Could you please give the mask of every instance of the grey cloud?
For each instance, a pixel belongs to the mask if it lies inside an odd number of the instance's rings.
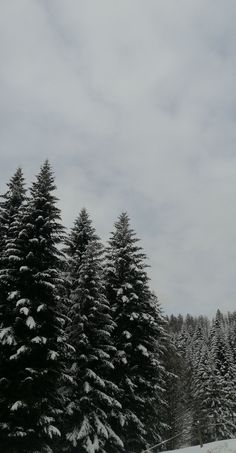
[[[234,206],[236,184],[235,71],[235,21],[236,5],[234,0],[227,0],[227,6],[220,0],[124,0],[76,1],[66,0],[14,0],[0,4],[0,121],[1,189],[18,164],[24,166],[27,179],[31,180],[44,158],[49,157],[56,170],[59,195],[65,224],[70,226],[79,209],[85,205],[91,213],[102,237],[107,238],[113,222],[121,210],[127,210],[147,252],[151,266],[152,285],[158,293],[166,311],[212,314],[217,307],[226,310],[235,308],[235,269],[236,247],[235,243],[236,217]]]

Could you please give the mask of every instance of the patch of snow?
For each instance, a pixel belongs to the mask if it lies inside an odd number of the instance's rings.
[[[16,353],[17,354],[15,354],[11,356],[10,355],[10,360],[14,360],[18,358],[18,356],[27,352],[28,350],[28,348],[27,347],[23,345],[24,346],[22,346],[19,348],[18,349]]]
[[[46,306],[45,304],[42,304],[38,306],[37,311],[38,312],[45,310]]]
[[[84,387],[84,391],[86,394],[90,392],[91,388],[90,384],[86,381],[85,380]]]
[[[20,272],[27,272],[29,269],[29,267],[27,266],[21,266],[20,268]]]
[[[36,324],[32,316],[29,316],[26,320],[26,324],[29,328],[30,329],[32,330],[33,329],[36,327]]]
[[[166,452],[167,453],[236,453],[236,439],[229,439],[231,440],[226,440],[215,442],[210,443],[203,445],[203,447],[198,446],[183,448]]]
[[[10,301],[14,300],[15,298],[19,296],[19,292],[17,291],[13,291],[11,292],[10,292],[7,300]]]
[[[40,337],[41,336],[37,336],[35,337],[30,341],[33,343],[42,344],[46,344],[47,340],[46,338],[42,336]]]
[[[26,407],[26,404],[24,402],[20,401],[16,401],[11,407],[10,410],[12,411],[16,411],[21,408]]]
[[[139,344],[137,348],[137,349],[141,351],[144,356],[148,357],[149,355],[149,354],[146,347],[141,344]]]
[[[50,436],[48,437],[53,438],[55,436],[60,437],[61,435],[61,431],[60,433],[59,429],[52,425],[50,425],[46,427],[45,426],[44,431]]]
[[[126,331],[123,332],[123,336],[124,335],[126,339],[130,339],[132,336],[130,332],[126,330]]]
[[[17,307],[23,305],[29,305],[30,302],[29,299],[24,298],[19,300],[18,300],[16,304]]]
[[[56,360],[58,357],[58,353],[56,351],[50,350],[48,354],[48,358],[52,360]]]
[[[6,327],[8,328],[4,328],[0,329],[0,341],[3,343],[1,344],[15,345],[17,344],[15,339],[12,327]]]
[[[23,307],[20,309],[20,313],[26,315],[24,316],[28,316],[29,312],[29,309],[27,307]]]

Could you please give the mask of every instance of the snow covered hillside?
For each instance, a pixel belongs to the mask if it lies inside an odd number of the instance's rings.
[[[232,440],[228,440],[210,443],[203,446],[203,448],[200,448],[200,446],[191,447],[175,450],[176,453],[236,453],[236,439],[230,439]]]

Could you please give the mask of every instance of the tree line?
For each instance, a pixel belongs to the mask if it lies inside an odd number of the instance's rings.
[[[172,435],[181,433],[172,443],[172,448],[183,446],[193,445],[231,438],[235,438],[236,432],[236,312],[224,315],[218,309],[215,316],[211,321],[207,317],[201,316],[195,317],[187,315],[184,319],[182,315],[177,316],[171,315],[168,320],[168,328],[174,348],[170,363],[171,370],[176,377],[172,379],[168,386],[169,400],[171,400],[172,408],[169,419]]]
[[[235,363],[236,355],[235,314],[224,316],[218,311],[212,323],[205,317],[165,317],[157,298],[150,288],[145,254],[125,212],[120,215],[114,225],[108,244],[103,245],[85,208],[80,210],[70,231],[66,231],[62,225],[53,171],[47,160],[27,191],[21,167],[10,180],[0,202],[0,450],[5,453],[139,453],[169,438],[174,440],[154,448],[154,452],[198,443],[200,435],[205,442],[235,436]]]
[[[61,223],[61,215],[57,205],[54,177],[50,164],[46,160],[28,191],[25,187],[24,172],[19,168],[9,182],[0,206],[0,448],[4,453],[99,452],[139,452],[163,439],[167,430],[165,393],[166,377],[164,358],[167,338],[166,322],[156,297],[150,290],[146,267],[146,258],[126,213],[119,216],[107,246],[103,247],[86,209],[81,210],[70,231],[67,235]]]

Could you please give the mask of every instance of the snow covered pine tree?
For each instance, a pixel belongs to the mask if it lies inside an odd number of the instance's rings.
[[[158,412],[162,413],[161,404],[165,405],[162,384],[162,373],[160,359],[160,352],[158,348],[158,337],[160,332],[157,319],[157,314],[153,308],[153,297],[149,289],[145,261],[145,256],[141,248],[137,245],[138,240],[134,232],[130,227],[128,215],[123,212],[115,224],[115,229],[110,239],[107,254],[106,276],[107,294],[114,313],[114,318],[116,325],[114,332],[114,340],[117,351],[115,359],[114,381],[123,391],[122,403],[124,416],[124,425],[119,432],[124,442],[126,452],[138,452],[161,440],[161,421],[158,417]],[[157,411],[157,400],[160,406]]]
[[[0,261],[2,256],[4,245],[6,239],[10,228],[20,207],[25,199],[25,195],[26,191],[24,185],[24,179],[22,169],[19,167],[7,185],[8,189],[6,193],[0,197],[4,200],[0,202]],[[0,262],[0,267],[2,267],[1,264]]]
[[[46,161],[31,188],[31,195],[23,212],[19,211],[12,223],[3,251],[4,267],[1,272],[1,307],[5,306],[0,333],[1,357],[0,382],[0,449],[5,453],[48,453],[53,451],[54,440],[61,435],[57,425],[61,414],[61,403],[58,388],[58,384],[62,371],[62,356],[64,349],[64,337],[62,321],[57,314],[58,298],[58,288],[61,283],[59,272],[60,255],[57,246],[61,239],[63,229],[60,223],[60,215],[53,192],[55,188],[53,175],[48,161]]]
[[[209,414],[211,418],[213,426],[212,433],[212,440],[219,440],[236,436],[235,435],[235,424],[236,402],[235,393],[236,377],[236,367],[233,358],[233,354],[229,344],[226,332],[224,326],[223,314],[218,310],[210,333],[210,342],[209,347],[210,361],[212,365],[212,371],[208,385],[208,394],[210,387],[211,391],[207,401],[210,405]]]
[[[3,200],[0,206],[0,450],[10,452],[11,448],[8,442],[11,431],[11,413],[9,409],[9,404],[11,404],[11,395],[15,385],[12,386],[12,378],[14,375],[14,364],[8,360],[15,353],[16,343],[14,328],[15,320],[15,314],[9,297],[10,293],[14,294],[13,290],[16,286],[20,258],[21,254],[16,244],[16,240],[22,227],[22,206],[25,199],[24,177],[21,169],[19,168],[9,182],[7,192],[2,196]]]
[[[67,437],[73,447],[73,452],[83,453],[93,453],[97,451],[106,453],[123,451],[123,445],[117,434],[112,429],[110,423],[111,413],[120,412],[120,404],[116,401],[117,388],[110,380],[111,371],[113,367],[111,361],[111,356],[115,351],[110,337],[114,327],[111,315],[109,304],[105,296],[105,287],[102,274],[103,267],[102,262],[102,247],[85,209],[83,209],[75,223],[67,243],[68,247],[70,277],[71,281],[70,340],[75,349],[74,362],[72,368],[74,380],[74,388],[72,388],[72,397],[68,409],[70,420]]]

